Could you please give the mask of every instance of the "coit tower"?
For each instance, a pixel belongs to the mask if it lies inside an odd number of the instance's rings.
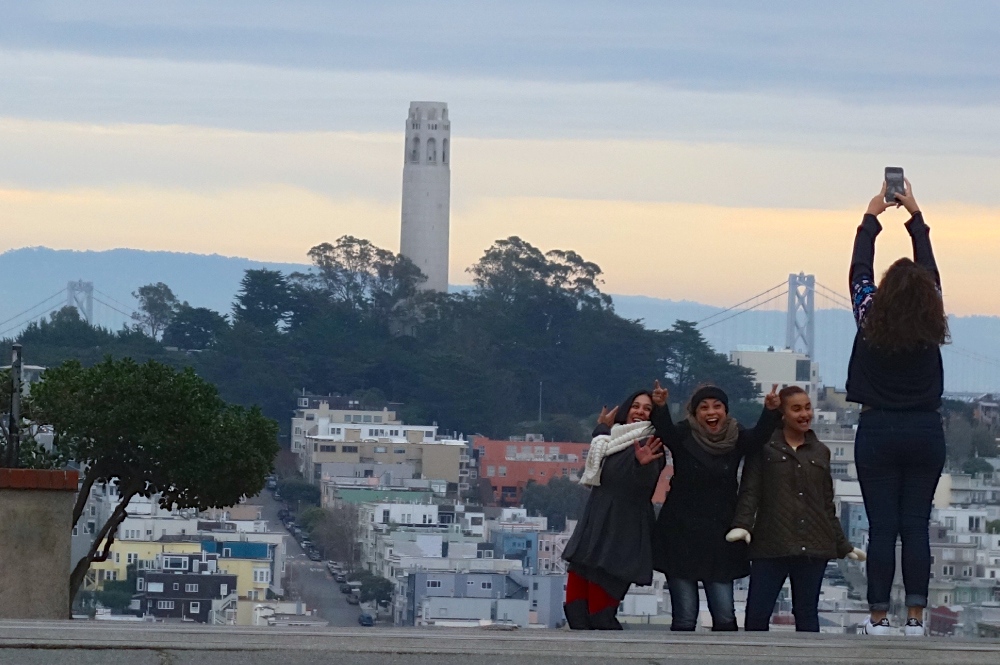
[[[400,253],[411,260],[428,278],[421,288],[443,292],[448,289],[450,194],[450,126],[447,104],[442,102],[411,102],[406,126],[403,176]]]

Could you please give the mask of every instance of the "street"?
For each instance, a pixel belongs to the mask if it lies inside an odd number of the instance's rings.
[[[284,506],[273,499],[270,491],[264,491],[248,502],[263,506],[262,518],[268,520],[270,530],[286,533],[287,560],[285,592],[285,598],[289,600],[304,600],[309,610],[316,609],[320,618],[327,620],[330,626],[337,627],[358,626],[359,606],[347,604],[346,598],[326,569],[325,562],[314,562],[310,560],[291,534],[286,532],[277,512]]]

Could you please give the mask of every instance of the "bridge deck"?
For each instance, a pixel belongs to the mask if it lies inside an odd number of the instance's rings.
[[[783,633],[753,634],[675,634],[667,632],[631,631],[620,633],[571,633],[567,631],[490,631],[482,629],[406,629],[384,628],[332,629],[275,629],[136,624],[109,622],[32,622],[0,621],[0,663],[6,664],[139,665],[307,665],[332,663],[358,665],[514,665],[571,664],[680,663],[791,663],[815,665],[854,663],[947,663],[951,665],[1000,664],[1000,640],[962,641],[932,638],[916,639]]]

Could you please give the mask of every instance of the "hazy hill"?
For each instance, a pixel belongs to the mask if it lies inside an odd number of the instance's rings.
[[[65,303],[65,294],[22,316],[16,316],[62,290],[70,280],[93,281],[96,290],[95,323],[117,329],[127,320],[121,312],[130,313],[136,304],[131,294],[138,286],[161,281],[169,285],[177,296],[193,305],[228,313],[245,269],[267,268],[288,273],[308,269],[309,265],[261,262],[235,257],[121,249],[98,251],[56,250],[38,247],[13,250],[0,254],[0,303],[0,337],[9,337],[29,321]],[[952,321],[953,347],[945,347],[946,377],[948,390],[986,391],[1000,389],[1000,317],[954,317]],[[785,316],[781,311],[752,312],[704,330],[705,338],[723,353],[741,344],[784,346],[785,336]],[[817,315],[817,357],[825,383],[841,386],[846,378],[846,364],[853,338],[854,322],[847,310],[818,310]],[[627,318],[642,319],[649,328],[668,328],[678,319],[698,321],[719,312],[720,308],[689,301],[673,301],[640,296],[614,296],[616,311]]]

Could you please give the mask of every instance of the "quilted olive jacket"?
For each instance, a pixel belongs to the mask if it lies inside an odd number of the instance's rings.
[[[830,451],[810,429],[803,444],[795,450],[786,443],[782,430],[778,429],[762,449],[747,458],[744,467],[735,517],[732,526],[745,529],[752,534],[749,552],[750,559],[801,556],[830,559],[845,557],[853,548],[844,533],[835,512],[833,485],[830,469]]]

